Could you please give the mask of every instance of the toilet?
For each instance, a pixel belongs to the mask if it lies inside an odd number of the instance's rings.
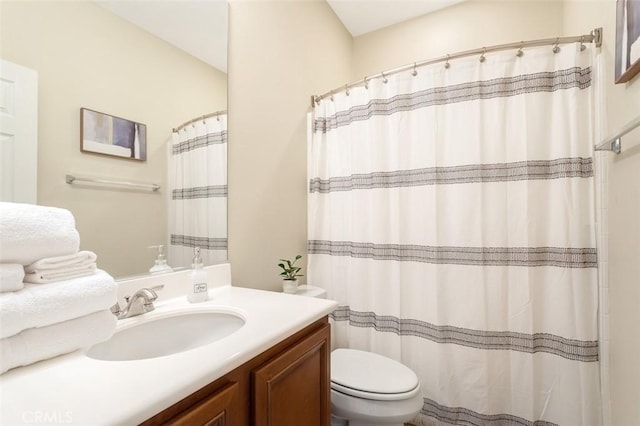
[[[420,384],[416,374],[408,367],[392,359],[370,352],[342,348],[334,350],[331,354],[331,426],[401,426],[415,417],[423,406],[423,400],[420,390]],[[309,297],[326,298],[326,290],[312,286],[300,286],[296,294]]]
[[[423,399],[420,390],[420,383],[415,373],[406,366],[391,359],[374,353],[351,349],[335,349],[331,355],[331,386],[332,426],[402,426],[404,422],[412,420],[423,406]]]

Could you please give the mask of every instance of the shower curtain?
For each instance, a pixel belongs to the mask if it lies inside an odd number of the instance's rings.
[[[597,266],[594,223],[592,77],[593,46],[563,45],[556,54],[552,46],[489,54],[482,61],[476,56],[420,68],[379,79],[324,100],[315,108],[309,147],[309,197],[308,283],[325,288],[340,305],[332,314],[332,348],[347,347],[376,352],[402,362],[414,370],[420,379],[425,404],[414,422],[418,425],[445,424],[474,425],[600,425],[597,317]]]
[[[168,262],[172,267],[191,266],[195,247],[201,247],[201,256],[205,265],[227,259],[227,114],[197,120],[174,133],[168,156],[169,175],[169,240]]]

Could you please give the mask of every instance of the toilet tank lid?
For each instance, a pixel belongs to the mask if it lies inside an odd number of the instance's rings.
[[[374,353],[352,349],[335,349],[331,355],[331,381],[340,385],[365,392],[384,394],[392,394],[409,392],[417,387],[419,383],[417,376],[410,368],[394,360]]]

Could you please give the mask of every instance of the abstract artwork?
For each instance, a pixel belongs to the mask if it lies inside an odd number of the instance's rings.
[[[81,107],[81,151],[137,160],[146,162],[146,125]]]
[[[640,70],[640,0],[617,0],[616,7],[616,47],[615,70],[615,83],[625,83],[632,79]]]

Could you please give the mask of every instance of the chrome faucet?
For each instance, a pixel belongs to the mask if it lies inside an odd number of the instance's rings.
[[[158,297],[156,291],[161,290],[165,285],[161,285],[150,288],[142,288],[138,290],[131,296],[125,296],[125,301],[127,302],[127,306],[122,311],[118,302],[111,307],[111,312],[119,319],[124,319],[143,314],[154,310],[155,308],[154,303]]]

